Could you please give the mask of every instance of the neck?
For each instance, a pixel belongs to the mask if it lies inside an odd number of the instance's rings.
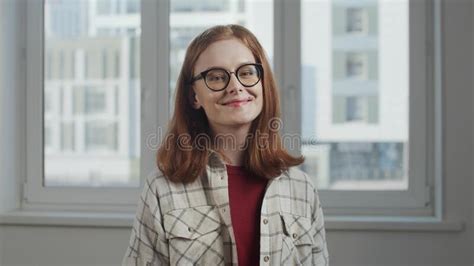
[[[250,124],[247,125],[231,127],[212,127],[213,137],[214,144],[217,151],[224,155],[224,159],[226,164],[241,166],[243,163],[243,159],[246,148],[245,145],[246,138],[250,128]]]

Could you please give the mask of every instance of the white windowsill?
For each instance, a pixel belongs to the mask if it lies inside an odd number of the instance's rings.
[[[0,214],[0,225],[44,226],[88,227],[130,228],[133,224],[134,214],[128,213],[111,213],[87,212],[30,211],[13,211]],[[403,218],[395,217],[327,217],[325,223],[325,227],[327,231],[388,231],[423,232],[459,232],[464,230],[464,223],[460,221],[438,221],[433,218],[429,218],[407,217]]]
[[[446,220],[442,221],[434,217],[328,217],[325,222],[325,228],[329,231],[384,231],[388,232],[393,231],[416,232],[460,232],[464,230],[464,223],[461,221],[456,221]]]
[[[71,212],[49,211],[18,211],[18,210],[0,214],[0,225],[16,225],[39,226],[55,226],[78,227],[100,227],[123,228],[131,228],[135,214],[127,213],[112,213],[90,212]]]

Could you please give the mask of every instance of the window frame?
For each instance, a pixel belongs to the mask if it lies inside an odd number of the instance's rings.
[[[326,216],[356,216],[360,215],[381,216],[417,216],[432,217],[441,215],[440,209],[442,162],[441,138],[442,130],[442,103],[440,91],[441,80],[435,80],[434,72],[440,69],[440,19],[439,8],[440,2],[436,0],[424,0],[422,1],[409,1],[409,63],[410,67],[409,78],[409,140],[408,144],[409,160],[408,177],[409,187],[407,191],[331,190],[320,189],[319,192]],[[300,106],[301,106],[301,56],[301,1],[288,3],[283,0],[277,0],[281,3],[275,14],[275,53],[276,63],[275,72],[281,88],[283,130],[283,134],[301,134],[302,123]],[[301,154],[301,146],[289,151],[293,154],[297,155]],[[340,2],[351,2],[343,0],[336,0]]]
[[[169,1],[151,1],[141,0],[141,70],[140,187],[132,188],[100,188],[62,187],[58,188],[42,186],[43,160],[43,59],[44,55],[43,27],[44,1],[27,1],[27,23],[26,30],[27,46],[26,50],[27,68],[26,158],[27,162],[26,176],[23,181],[23,196],[21,205],[22,209],[134,211],[144,179],[153,169],[155,162],[154,154],[169,119],[169,45],[170,5]],[[410,70],[416,71],[416,75],[410,74],[410,88],[419,88],[415,90],[410,89],[409,150],[410,165],[409,176],[418,178],[409,178],[409,190],[404,192],[392,191],[333,191],[319,190],[326,216],[351,215],[372,215],[441,216],[442,136],[442,108],[440,70],[441,64],[440,53],[440,0],[409,1],[409,10]],[[300,1],[274,0],[274,72],[280,88],[283,125],[282,134],[300,133],[302,120],[300,107],[301,91],[300,69],[301,41]],[[301,146],[289,151],[296,156],[301,153]]]
[[[154,154],[161,137],[159,129],[166,125],[168,118],[168,112],[167,101],[162,100],[158,105],[159,99],[168,99],[168,90],[155,90],[156,87],[167,88],[168,70],[168,64],[169,60],[167,55],[168,45],[166,38],[159,38],[158,33],[167,33],[169,21],[161,18],[168,16],[168,1],[141,1],[141,23],[142,33],[141,40],[140,69],[141,86],[140,97],[141,102],[140,151],[140,185],[136,187],[43,187],[44,166],[43,137],[44,112],[43,107],[44,79],[44,64],[43,59],[46,55],[44,48],[44,1],[28,1],[26,5],[27,18],[26,31],[26,59],[28,63],[26,70],[27,83],[26,90],[27,99],[26,122],[26,175],[23,181],[23,195],[20,207],[25,210],[53,210],[84,211],[97,210],[134,212],[146,175],[152,171],[155,164]],[[152,25],[159,25],[158,29]]]

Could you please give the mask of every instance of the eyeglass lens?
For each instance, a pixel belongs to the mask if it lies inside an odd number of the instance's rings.
[[[222,90],[227,86],[229,82],[230,76],[228,72],[222,69],[213,69],[207,73],[205,81],[208,87],[212,90]],[[237,70],[236,74],[237,78],[242,85],[249,87],[254,85],[259,82],[260,77],[260,73],[255,65],[244,65]]]

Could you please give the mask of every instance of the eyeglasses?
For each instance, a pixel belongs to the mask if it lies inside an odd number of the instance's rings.
[[[210,90],[215,91],[221,91],[225,89],[228,85],[230,81],[231,74],[234,74],[239,82],[245,87],[251,87],[255,85],[259,82],[263,75],[263,68],[261,64],[255,63],[250,64],[245,64],[238,67],[234,72],[230,72],[225,69],[221,68],[212,68],[202,72],[196,76],[191,80],[191,84],[200,79],[204,79],[206,85]]]

